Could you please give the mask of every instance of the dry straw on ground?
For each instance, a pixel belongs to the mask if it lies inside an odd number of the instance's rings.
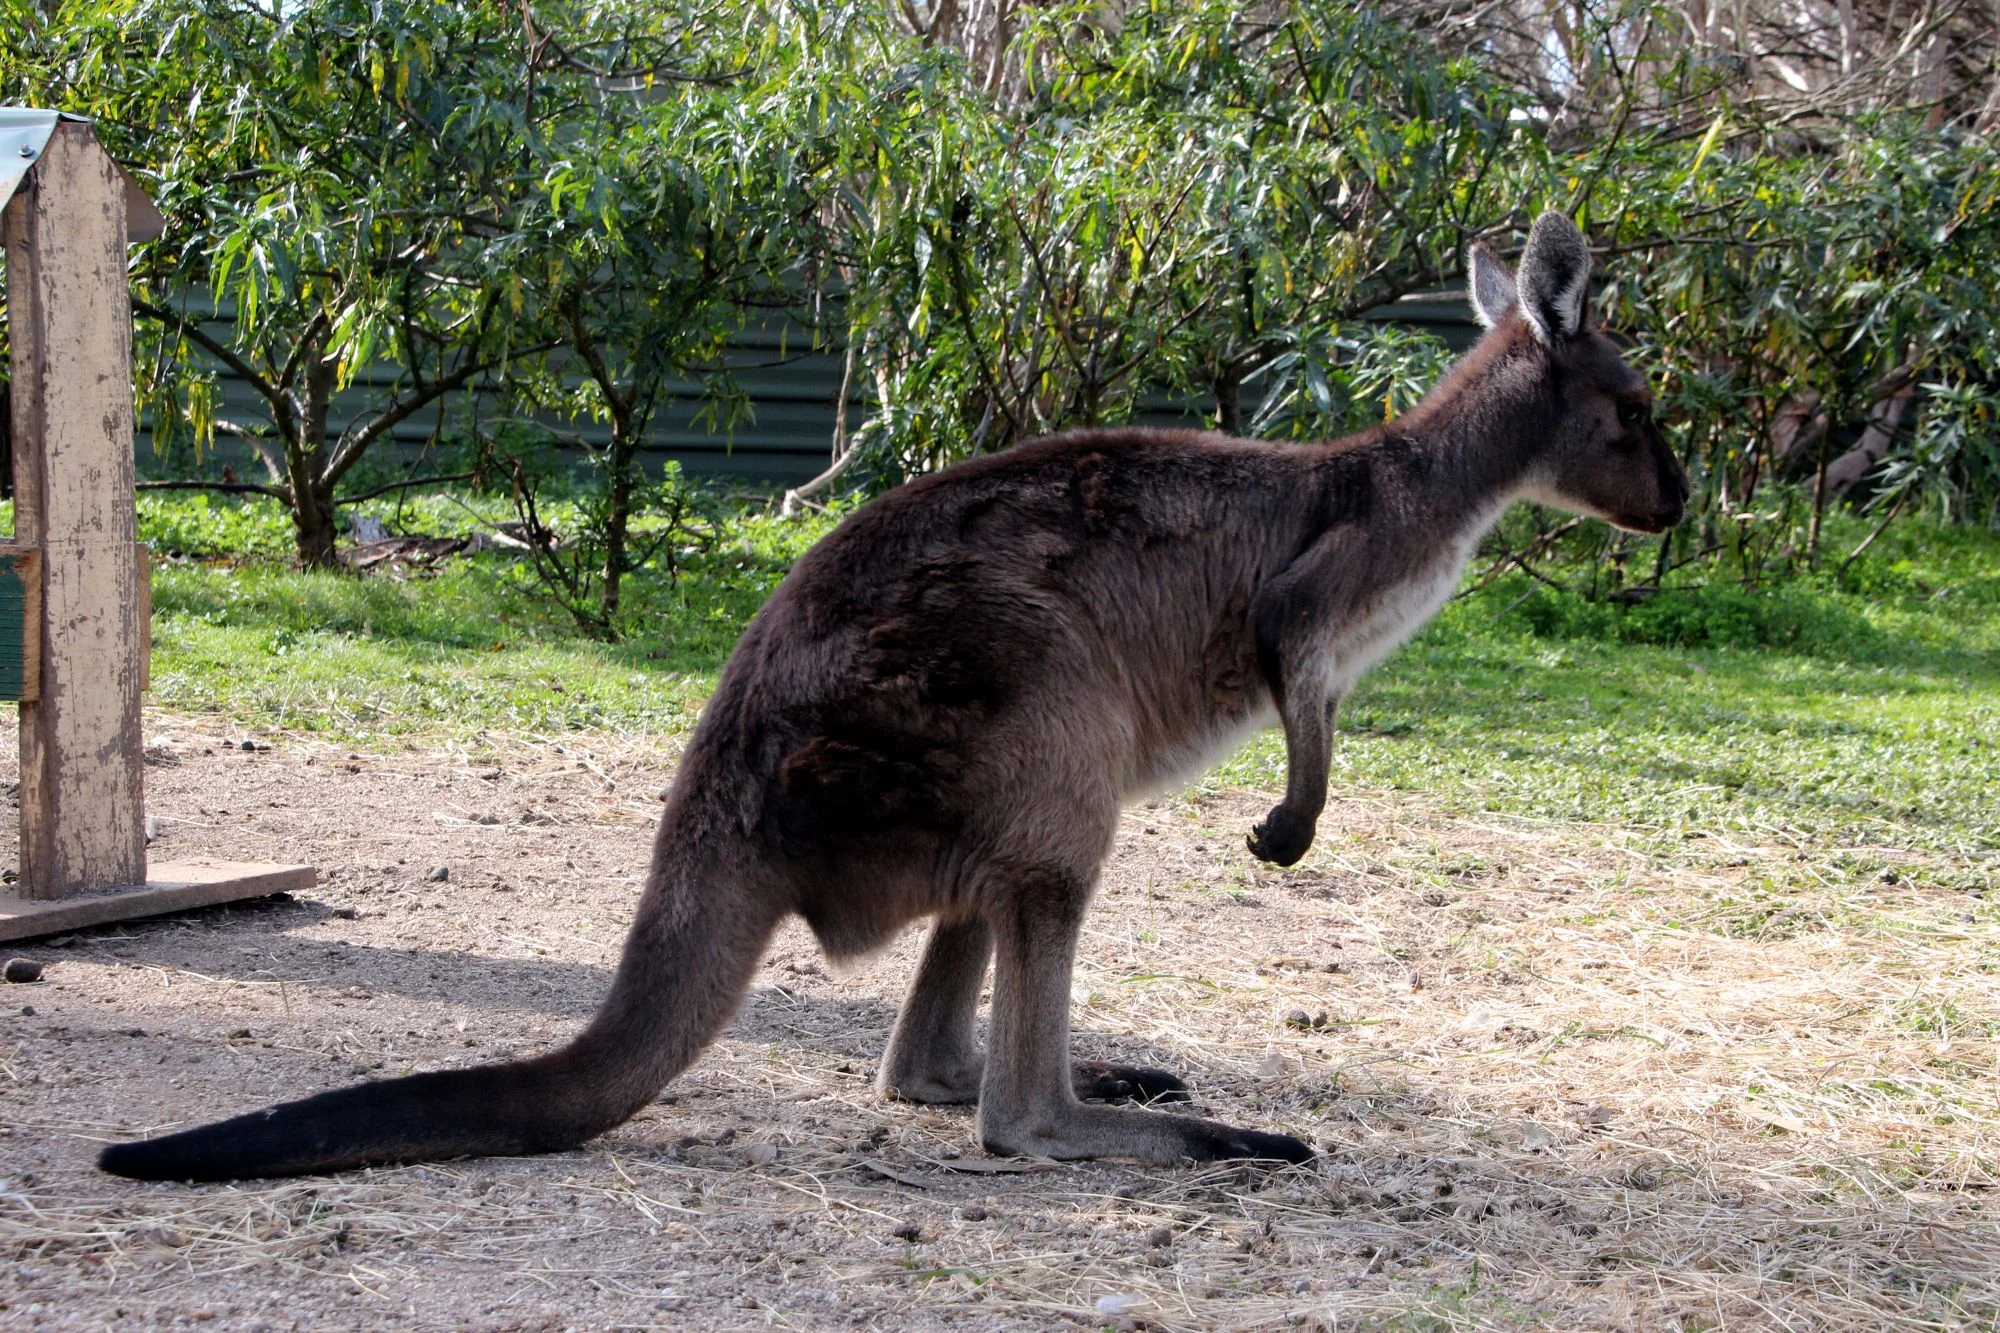
[[[96,1145],[352,1080],[545,1047],[579,1024],[601,989],[636,888],[667,754],[603,737],[366,757],[280,736],[273,751],[244,753],[215,722],[157,719],[151,787],[162,850],[313,860],[328,879],[300,901],[91,932],[22,951],[49,963],[45,983],[0,989],[0,1322],[13,1326],[1046,1328],[1986,1328],[1999,1316],[2000,983],[1989,855],[1952,857],[1441,815],[1413,797],[1351,796],[1328,810],[1316,852],[1291,873],[1256,868],[1240,839],[1269,797],[1220,792],[1133,811],[1124,824],[1078,970],[1075,1016],[1080,1051],[1187,1071],[1208,1114],[1307,1135],[1327,1150],[1316,1170],[1164,1169],[989,1160],[976,1151],[965,1111],[882,1104],[869,1082],[917,937],[860,970],[830,975],[802,931],[787,929],[728,1038],[644,1116],[578,1153],[239,1186],[135,1186],[90,1170]]]

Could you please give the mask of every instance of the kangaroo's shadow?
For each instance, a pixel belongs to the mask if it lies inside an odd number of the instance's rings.
[[[469,952],[299,938],[294,932],[332,917],[324,903],[280,898],[217,906],[146,921],[75,931],[66,947],[87,956],[190,972],[217,982],[317,988],[337,998],[394,996],[425,1003],[502,1012],[528,1011],[551,1019],[583,1021],[594,1012],[611,986],[611,967],[543,957],[522,958]],[[868,1058],[878,1053],[896,1014],[892,1003],[880,995],[818,995],[790,975],[768,973],[754,982],[725,1035],[732,1039]]]

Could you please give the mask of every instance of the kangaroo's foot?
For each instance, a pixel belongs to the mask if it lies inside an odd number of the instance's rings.
[[[1162,1165],[1239,1159],[1304,1164],[1316,1157],[1311,1146],[1293,1136],[1239,1127],[1190,1116],[1102,1106],[1046,1104],[1024,1115],[1005,1115],[982,1105],[978,1123],[982,1145],[995,1155],[1027,1155],[1069,1160],[1108,1157],[1133,1158]]]
[[[927,1104],[972,1104],[978,1102],[984,1069],[984,1058],[955,1056],[943,1062],[919,1064],[910,1060],[897,1067],[886,1065],[879,1081],[884,1094],[903,1100]],[[1073,1096],[1082,1101],[1129,1101],[1147,1104],[1185,1103],[1192,1099],[1185,1082],[1175,1074],[1161,1069],[1082,1061],[1072,1067]]]
[[[977,1043],[975,1023],[979,995],[992,947],[990,929],[975,917],[941,921],[935,926],[884,1057],[877,1082],[884,1095],[925,1104],[970,1104],[978,1102],[986,1058]],[[1072,1087],[1076,1099],[1101,1101],[1186,1102],[1189,1098],[1184,1080],[1165,1070],[1088,1062],[1073,1066]]]
[[[1017,861],[996,869],[996,882],[984,885],[996,963],[988,1053],[977,1124],[980,1142],[993,1152],[1071,1159],[1119,1157],[1170,1165],[1189,1160],[1260,1159],[1303,1164],[1315,1155],[1307,1144],[1289,1136],[1239,1128],[1192,1116],[1080,1103],[1068,1054],[1072,959],[1089,890],[1089,873],[1059,864]],[[1105,1071],[1112,1076],[1140,1071]]]
[[[1072,1088],[1078,1100],[1131,1101],[1143,1104],[1164,1103],[1186,1103],[1193,1099],[1181,1077],[1162,1069],[1087,1062],[1073,1065]]]

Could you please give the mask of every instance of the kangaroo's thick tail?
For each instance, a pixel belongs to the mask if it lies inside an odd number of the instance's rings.
[[[167,1136],[107,1147],[98,1160],[103,1171],[138,1179],[195,1181],[284,1176],[477,1155],[529,1154],[567,1149],[630,1118],[709,1044],[733,1014],[784,907],[691,847],[671,848],[664,827],[650,876],[609,995],[587,1028],[567,1047],[531,1060],[430,1073],[345,1088]]]

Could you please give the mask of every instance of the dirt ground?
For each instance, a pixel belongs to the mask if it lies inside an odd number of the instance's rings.
[[[157,855],[310,861],[323,873],[315,892],[12,946],[46,965],[45,981],[0,991],[0,1327],[613,1329],[1153,1327],[1990,1328],[2000,1311],[2000,1235],[1995,1235],[1999,930],[1983,892],[1994,861],[1710,840],[1668,845],[1637,831],[1439,816],[1414,798],[1348,797],[1328,810],[1316,852],[1290,873],[1258,867],[1241,845],[1268,794],[1202,793],[1130,811],[1088,930],[1074,1001],[1080,1053],[1183,1070],[1209,1115],[1304,1135],[1325,1149],[1311,1169],[1166,1169],[986,1159],[971,1140],[969,1112],[883,1103],[869,1082],[920,935],[861,968],[831,975],[802,929],[787,927],[728,1036],[640,1118],[577,1152],[232,1186],[140,1185],[93,1171],[98,1146],[367,1078],[534,1051],[561,1040],[591,1012],[626,924],[672,754],[607,737],[365,756],[282,735],[249,753],[226,723],[150,717],[148,779]]]

